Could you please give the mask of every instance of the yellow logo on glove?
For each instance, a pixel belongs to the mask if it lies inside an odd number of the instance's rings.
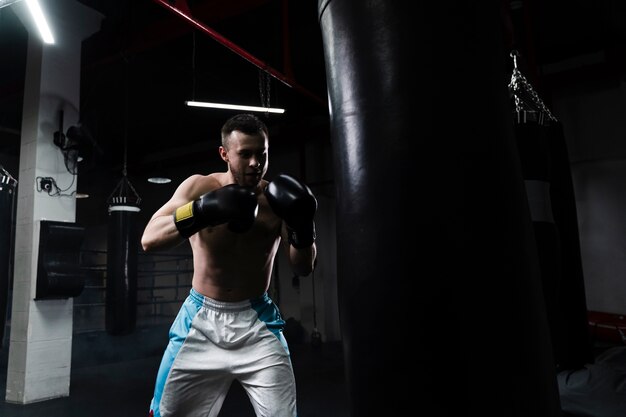
[[[176,222],[184,220],[188,218],[193,217],[193,201],[192,201],[176,209],[175,216],[175,220]]]

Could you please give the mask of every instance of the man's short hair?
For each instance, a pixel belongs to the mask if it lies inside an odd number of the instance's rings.
[[[227,139],[233,131],[239,131],[248,135],[259,135],[267,137],[269,136],[268,129],[265,123],[255,115],[245,113],[243,114],[238,114],[228,119],[221,128],[221,132],[222,146],[227,147]]]

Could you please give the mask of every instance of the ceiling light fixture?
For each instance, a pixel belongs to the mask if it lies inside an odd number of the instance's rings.
[[[218,103],[209,102],[191,101],[187,101],[184,103],[188,106],[195,107],[216,108],[221,109],[230,109],[234,110],[251,111],[271,113],[276,113],[281,114],[285,112],[285,109],[281,108],[264,107],[256,106],[238,105]]]
[[[36,0],[25,0],[31,15],[33,18],[41,36],[43,40],[46,44],[54,44],[54,39],[43,12],[38,1]]]
[[[162,163],[158,162],[155,167],[147,172],[147,182],[154,184],[167,184],[172,182],[171,176],[170,174],[170,170],[165,168]]]
[[[274,108],[270,107],[270,90],[270,80],[269,75],[265,71],[259,70],[259,84],[261,95],[261,102],[262,106],[256,106],[240,105],[220,103],[199,101],[195,101],[196,79],[196,32],[192,31],[192,60],[191,64],[192,74],[192,99],[184,102],[187,106],[194,107],[211,108],[233,110],[250,111],[254,112],[273,113],[281,114],[285,112],[285,109],[281,108]]]
[[[170,178],[161,176],[154,176],[148,178],[148,182],[156,184],[166,184],[171,182],[172,181]]]

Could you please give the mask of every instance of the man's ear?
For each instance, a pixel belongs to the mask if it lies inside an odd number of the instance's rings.
[[[219,149],[219,153],[221,158],[226,162],[228,162],[228,154],[226,149],[222,146],[220,146]]]

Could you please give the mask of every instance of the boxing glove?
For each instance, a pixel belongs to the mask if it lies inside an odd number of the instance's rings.
[[[187,238],[205,227],[228,223],[228,228],[234,232],[241,233],[250,229],[256,217],[258,206],[256,195],[251,189],[234,184],[230,184],[205,194],[198,199],[190,202],[176,209],[174,213],[174,222],[179,232],[183,237]]]
[[[281,217],[284,221],[287,227],[289,243],[296,248],[304,248],[312,245],[316,238],[314,216],[317,209],[317,200],[308,186],[296,179],[286,174],[280,174],[265,187],[264,193],[270,206],[277,216]]]

